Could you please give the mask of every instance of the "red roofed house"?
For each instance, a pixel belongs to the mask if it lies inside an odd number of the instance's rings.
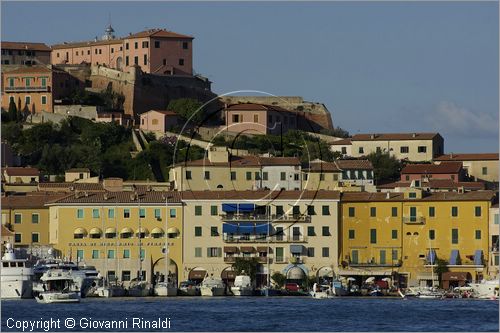
[[[43,43],[21,42],[15,42],[1,41],[1,65],[45,65],[50,64],[50,55],[51,49],[47,45]]]
[[[183,124],[181,117],[176,113],[172,111],[151,110],[141,114],[140,117],[140,130],[147,131],[163,133],[174,128],[181,128]]]
[[[499,180],[499,153],[477,153],[455,154],[453,153],[440,156],[435,159],[435,164],[441,164],[451,162],[461,162],[468,175],[477,181],[482,181],[486,182],[490,188],[497,188]]]
[[[461,162],[452,162],[448,163],[444,163],[439,165],[429,164],[409,164],[404,167],[401,172],[401,182],[411,182],[415,180],[422,181],[432,179],[449,179],[457,183],[465,179],[465,172],[463,168]]]
[[[35,183],[39,182],[40,173],[38,169],[29,167],[5,167],[3,171],[4,178],[6,183],[17,183],[22,184]]]

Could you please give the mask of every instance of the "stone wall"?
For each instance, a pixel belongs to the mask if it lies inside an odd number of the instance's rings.
[[[100,110],[100,107],[96,106],[76,105],[54,105],[54,114],[62,115],[63,117],[74,116],[93,120],[97,119],[97,114]]]

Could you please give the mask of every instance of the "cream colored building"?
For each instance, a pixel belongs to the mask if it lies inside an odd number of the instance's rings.
[[[436,157],[443,154],[444,150],[444,140],[439,133],[386,133],[378,134],[375,133],[371,134],[357,134],[353,136],[348,140],[342,140],[338,142],[334,142],[330,144],[330,150],[338,152],[348,156],[347,149],[350,139],[350,156],[355,157],[361,157],[377,151],[385,152],[400,160],[419,161],[431,161]]]
[[[74,169],[70,169],[65,172],[65,182],[79,182],[84,181],[90,178],[90,170],[87,168],[72,168]]]
[[[337,266],[338,250],[338,211],[339,193],[331,191],[272,191],[221,191],[213,193],[205,191],[184,192],[181,197],[184,204],[184,241],[183,245],[184,261],[181,278],[200,282],[207,274],[222,278],[231,286],[235,275],[231,265],[237,257],[257,257],[261,265],[255,281],[257,286],[265,285],[267,277],[267,261],[269,257],[271,275],[275,272],[282,272],[290,280],[298,281],[307,276],[331,276]]]
[[[489,253],[488,270],[488,274],[490,278],[498,278],[499,270],[499,256],[500,258],[499,249],[499,206],[497,201],[490,209],[489,214]]]
[[[40,173],[38,169],[29,167],[7,167],[3,169],[3,175],[6,183],[17,184],[35,184],[39,182]]]

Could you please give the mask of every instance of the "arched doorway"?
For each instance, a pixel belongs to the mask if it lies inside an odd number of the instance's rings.
[[[165,271],[166,273],[165,264],[165,258],[163,257],[156,261],[154,268],[155,280],[157,282],[161,282],[165,281]],[[174,282],[177,286],[179,282],[178,277],[178,267],[175,261],[171,259],[169,259],[168,276],[170,281]]]
[[[286,267],[285,267],[283,271],[287,279],[287,283],[296,283],[300,285],[302,285],[302,284],[307,277],[308,271],[307,267],[306,267],[302,264],[291,264]]]
[[[234,285],[234,281],[236,276],[236,272],[234,271],[232,267],[228,267],[224,269],[221,274],[221,278],[226,285],[226,286],[230,287]]]
[[[317,273],[317,278],[320,284],[321,283],[326,284],[330,284],[333,280],[334,275],[333,268],[329,266],[324,266],[320,268]]]
[[[205,268],[201,267],[195,267],[189,272],[188,279],[196,283],[196,284],[200,284],[203,280],[207,274],[207,270]]]
[[[122,70],[122,64],[123,62],[122,57],[118,57],[116,63],[116,67],[118,70]]]

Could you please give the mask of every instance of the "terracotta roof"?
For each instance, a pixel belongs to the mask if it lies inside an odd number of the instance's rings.
[[[288,112],[293,112],[278,106],[264,104],[250,103],[237,103],[239,104],[234,104],[227,106],[226,110],[231,111],[267,111]]]
[[[165,204],[165,198],[169,196],[168,203],[180,203],[180,192],[150,191],[151,192],[142,191],[138,191],[138,198],[134,197],[134,192],[130,191],[110,192],[107,191],[103,192],[90,192],[78,191],[75,193],[69,194],[59,199],[53,200],[47,203],[48,205],[61,204],[104,204],[102,205],[111,204],[129,204],[133,205],[146,204]]]
[[[421,182],[421,187],[435,189],[457,189],[463,187],[467,190],[484,190],[486,185],[482,182],[455,182],[450,179],[430,179],[429,181]],[[378,185],[377,188],[382,189],[392,189],[398,187],[410,187],[412,182],[408,182],[398,181],[400,182],[395,182]]]
[[[124,40],[120,39],[115,39],[113,40],[84,41],[76,42],[67,42],[59,44],[55,44],[51,46],[52,50],[71,48],[84,47],[97,46],[101,45],[122,44]]]
[[[440,136],[439,133],[375,133],[371,134],[357,134],[351,137],[351,141],[371,141],[392,140],[431,140],[437,136]]]
[[[331,142],[330,145],[351,145],[352,143],[350,138],[345,138],[347,139],[343,139]]]
[[[46,66],[23,66],[12,70],[8,70],[4,73],[9,74],[15,74],[34,73],[48,73],[52,72],[52,70]]]
[[[498,161],[499,159],[499,153],[470,153],[456,154],[452,153],[454,154],[448,154],[442,155],[434,159],[437,161],[465,161],[486,160],[494,160]]]
[[[47,202],[58,199],[63,197],[65,195],[57,194],[48,194],[44,193],[43,195],[20,195],[8,196],[4,197],[1,201],[2,209],[7,209],[30,208],[42,208]]]
[[[401,174],[442,174],[459,173],[462,168],[462,162],[449,162],[448,163],[434,164],[408,164],[402,169]]]
[[[193,39],[194,39],[194,37],[177,33],[163,29],[150,29],[144,31],[133,34],[122,38],[123,39],[137,38],[148,37],[171,38]]]
[[[4,172],[9,176],[39,176],[40,172],[37,168],[25,167],[6,167],[5,169],[4,167]]]
[[[178,114],[176,112],[168,110],[150,110],[141,114],[142,115],[148,113],[153,112],[162,113],[160,114],[168,115],[177,116]]]
[[[257,167],[261,166],[284,165],[300,165],[300,160],[295,157],[262,157],[256,156],[249,155],[245,156],[231,156],[231,162],[212,162],[208,160],[208,158],[191,161],[187,161],[175,164],[175,166],[212,166],[229,167],[233,168],[238,167],[244,167],[253,166]]]
[[[334,162],[312,162],[308,164],[305,164],[302,168],[303,171],[312,172],[342,172]]]
[[[472,191],[463,193],[453,192],[436,192],[428,193],[421,199],[404,199],[404,193],[384,193],[378,192],[374,193],[366,192],[344,192],[342,195],[341,202],[357,202],[361,201],[364,202],[373,201],[371,202],[380,201],[491,201],[494,197],[494,191],[484,190],[486,191]],[[386,197],[389,196],[389,199]]]
[[[2,41],[1,44],[1,49],[27,50],[44,51],[50,52],[51,50],[47,45],[43,43],[31,42],[16,42]]]
[[[357,160],[336,160],[335,162],[341,170],[342,169],[356,169],[369,170],[373,170],[373,166],[371,162],[368,160],[364,160],[361,159]]]
[[[75,190],[78,191],[105,191],[101,183],[75,183],[69,182],[67,183],[38,183],[38,189],[40,190],[52,192],[70,192]]]
[[[181,193],[182,200],[249,200],[257,201],[261,199],[264,203],[270,200],[296,200],[300,199],[305,200],[339,200],[340,196],[340,192],[336,191],[318,190],[320,191],[278,191],[262,190],[252,191],[248,190],[248,191],[190,191],[179,192]]]

